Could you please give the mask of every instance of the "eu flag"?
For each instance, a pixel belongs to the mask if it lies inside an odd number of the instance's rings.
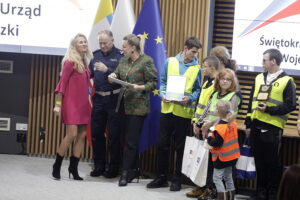
[[[159,4],[158,0],[145,0],[135,26],[133,33],[137,35],[140,34],[145,38],[145,47],[144,52],[153,58],[156,67],[158,72],[158,77],[162,69],[166,60],[166,50],[161,20]],[[139,152],[143,152],[151,146],[155,144],[157,141],[159,126],[159,121],[161,109],[161,100],[158,94],[159,84],[158,80],[157,89],[152,92],[150,97],[151,107],[151,111],[145,119],[139,143]]]

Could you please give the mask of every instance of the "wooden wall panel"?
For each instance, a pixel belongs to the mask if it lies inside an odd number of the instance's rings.
[[[235,0],[216,0],[215,5],[215,12],[213,36],[213,46],[222,45],[228,48],[231,53],[232,43],[233,30],[234,14],[234,10]]]

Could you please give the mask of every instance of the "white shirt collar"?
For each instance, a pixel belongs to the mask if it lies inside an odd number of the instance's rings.
[[[271,73],[268,72],[266,81],[267,83],[265,84],[269,85],[272,84],[270,83],[274,81],[272,80],[275,80],[283,71],[281,68],[280,70],[276,72],[271,74]]]

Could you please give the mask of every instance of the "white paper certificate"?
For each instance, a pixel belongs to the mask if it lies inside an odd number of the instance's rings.
[[[133,85],[132,84],[118,79],[110,77],[108,77],[108,80],[115,83],[128,87],[133,87]]]
[[[184,92],[186,83],[186,78],[185,76],[173,75],[169,75],[168,78],[167,82],[166,95],[166,99],[172,101],[181,101],[184,96]]]

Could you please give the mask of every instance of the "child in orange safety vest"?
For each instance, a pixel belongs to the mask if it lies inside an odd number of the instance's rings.
[[[214,165],[213,180],[217,189],[218,195],[217,199],[221,200],[225,199],[234,200],[235,190],[234,184],[232,176],[232,167],[235,166],[237,160],[240,156],[240,153],[238,141],[238,134],[236,121],[227,122],[231,114],[230,109],[230,102],[223,101],[219,101],[216,106],[217,112],[220,119],[219,123],[215,126],[213,131],[210,132],[207,139],[207,143],[212,147],[211,151],[213,164]],[[224,188],[223,180],[225,181],[226,189]]]

